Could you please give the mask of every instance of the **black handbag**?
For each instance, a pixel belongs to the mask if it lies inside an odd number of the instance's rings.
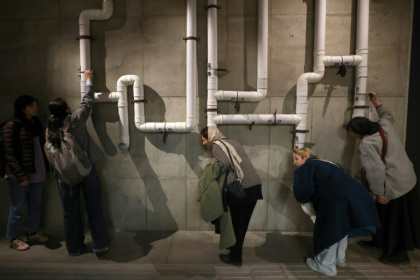
[[[231,167],[237,178],[237,179],[229,184],[227,184],[227,177],[229,176],[226,176],[225,182],[222,190],[222,194],[224,202],[224,204],[231,205],[236,205],[245,204],[249,202],[248,196],[247,195],[241,183],[238,178],[233,162],[230,152],[227,146],[220,140],[219,140],[226,148],[227,149],[231,165]],[[226,206],[225,209],[226,211]]]

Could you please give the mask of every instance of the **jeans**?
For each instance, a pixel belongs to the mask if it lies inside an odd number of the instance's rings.
[[[28,203],[29,228],[30,232],[37,232],[39,228],[40,216],[40,209],[42,197],[42,183],[32,183],[26,186],[23,186],[19,184],[16,178],[12,177],[7,177],[6,179],[9,185],[10,208],[7,228],[6,237],[12,239],[19,237],[21,225],[21,219],[24,213],[25,205],[26,199]]]
[[[84,251],[84,237],[85,239],[81,215],[81,210],[80,206],[81,202],[80,196],[83,192],[85,203],[85,208],[88,216],[89,224],[93,241],[93,247],[95,250],[102,249],[109,246],[109,238],[106,227],[101,198],[102,194],[101,185],[99,177],[95,167],[93,166],[91,172],[85,180],[80,185],[74,186],[69,186],[63,183],[59,184],[60,197],[62,201],[63,208],[65,237],[67,250],[69,254],[77,254]]]
[[[347,248],[348,242],[348,236],[346,235],[343,239],[324,250],[314,257],[314,265],[316,265],[319,270],[329,273],[336,273],[336,264],[345,260],[345,253]]]

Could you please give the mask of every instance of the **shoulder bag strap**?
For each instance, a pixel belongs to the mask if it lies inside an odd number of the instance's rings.
[[[229,156],[230,162],[231,167],[236,176],[237,177],[238,177],[236,173],[236,171],[234,165],[233,160],[230,153],[229,149],[223,141],[219,140],[217,141],[221,142],[226,148]]]
[[[382,161],[384,161],[387,150],[387,140],[382,129],[380,127],[379,131],[378,131],[381,137],[382,141],[382,150],[381,157]]]

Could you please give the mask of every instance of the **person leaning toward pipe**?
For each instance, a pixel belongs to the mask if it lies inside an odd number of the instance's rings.
[[[244,204],[232,204],[228,205],[231,216],[233,228],[236,240],[236,244],[229,248],[230,250],[229,254],[220,254],[219,257],[222,262],[235,265],[242,265],[242,249],[249,223],[258,199],[262,199],[261,180],[251,161],[243,148],[238,142],[227,138],[215,127],[206,127],[201,130],[202,145],[208,149],[211,149],[214,157],[219,164],[226,170],[228,170],[226,184],[229,184],[238,179],[231,167],[230,163],[229,156],[225,150],[227,147],[233,159],[236,172],[242,178],[241,182],[247,195],[249,201]],[[222,140],[226,147],[221,142]]]
[[[28,243],[32,242],[46,243],[49,239],[49,237],[38,231],[41,213],[42,189],[42,183],[45,179],[48,166],[43,148],[45,141],[43,127],[37,116],[38,114],[38,101],[33,97],[28,95],[24,95],[17,98],[14,104],[15,111],[13,116],[8,120],[0,125],[4,148],[5,169],[3,175],[9,185],[10,209],[6,237],[10,239],[9,247],[21,252],[30,248]],[[27,244],[20,237],[21,220],[26,206],[25,200],[28,204],[29,231]]]
[[[361,140],[358,148],[362,165],[366,170],[366,175],[372,192],[376,197],[376,206],[382,226],[381,230],[375,235],[371,241],[359,241],[360,245],[366,247],[381,247],[384,251],[380,261],[386,264],[409,264],[408,250],[413,250],[420,247],[420,200],[413,166],[406,153],[403,145],[394,130],[394,118],[387,108],[378,101],[376,92],[368,92],[369,96],[379,115],[379,122],[374,122],[364,117],[356,117],[350,120],[346,126],[351,135]],[[381,140],[380,129],[385,137],[386,141]],[[384,160],[380,157],[384,151]]]
[[[105,253],[109,251],[109,237],[107,232],[101,199],[102,192],[100,179],[94,164],[101,157],[101,152],[88,133],[87,129],[86,122],[90,115],[93,103],[94,93],[91,70],[86,70],[84,74],[86,78],[86,92],[78,109],[73,113],[64,99],[60,97],[50,101],[48,108],[51,115],[48,124],[48,133],[47,138],[52,143],[61,143],[62,128],[70,124],[68,132],[74,136],[77,142],[84,151],[86,151],[92,163],[92,169],[89,175],[80,185],[74,186],[68,186],[59,180],[59,192],[63,207],[65,237],[67,250],[70,256],[78,256],[85,252],[83,223],[81,218],[80,199],[81,192],[83,192],[85,203],[85,208],[88,215],[90,228],[93,241],[93,252],[97,254]]]
[[[380,227],[379,219],[371,196],[363,185],[348,174],[338,165],[332,162],[324,160],[307,148],[293,149],[294,164],[297,168],[294,173],[293,193],[296,199],[300,204],[312,203],[316,213],[316,217],[313,234],[315,258],[307,258],[306,263],[311,269],[329,276],[333,276],[337,274],[336,266],[342,267],[346,266],[345,254],[349,237],[373,235]]]

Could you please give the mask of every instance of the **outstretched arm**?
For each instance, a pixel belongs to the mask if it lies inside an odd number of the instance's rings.
[[[391,124],[392,126],[394,123],[394,118],[387,108],[385,108],[382,104],[377,98],[377,94],[374,92],[368,92],[368,94],[372,103],[374,104],[378,113],[380,120],[388,120]]]

